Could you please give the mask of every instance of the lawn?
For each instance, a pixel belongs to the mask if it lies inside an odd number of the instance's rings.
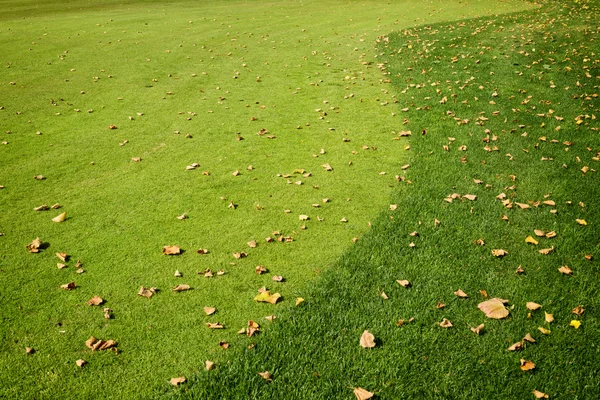
[[[1,380],[0,397],[51,398],[74,392],[79,397],[231,397],[348,398],[359,385],[384,397],[474,397],[523,398],[536,389],[564,398],[597,396],[597,263],[592,257],[598,250],[597,130],[597,3],[545,3],[539,7],[523,2],[310,2],[236,2],[191,3],[4,3],[0,47],[6,67],[0,87],[2,150],[0,166],[0,233]],[[478,290],[509,300],[510,317],[486,321],[483,335],[469,331],[486,319],[476,305],[485,298]],[[110,350],[91,352],[84,342],[91,336],[117,342],[118,354]],[[283,296],[276,306],[252,301],[263,285]],[[519,353],[504,350],[530,332],[538,341]],[[375,334],[376,348],[364,349],[357,344],[364,329]],[[558,234],[533,245],[524,242],[536,229]],[[252,320],[261,326],[252,338],[236,333]],[[38,253],[29,253],[25,246],[39,236],[46,246]],[[526,373],[519,370],[519,358],[535,361],[537,368]],[[149,299],[137,295],[140,286],[160,289]],[[162,255],[166,245],[180,245],[183,255]],[[524,14],[473,18],[534,7]],[[189,381],[173,389],[170,378],[185,376]],[[503,259],[491,256],[492,248],[509,251]],[[528,312],[525,303],[539,302],[543,309]],[[99,307],[86,304],[95,295],[105,300]],[[569,264],[574,275],[561,274],[556,268]],[[270,383],[257,374],[267,370],[274,375]],[[586,308],[581,317],[570,312],[579,304]],[[438,326],[443,317],[453,322],[452,329]],[[62,223],[50,221],[64,211],[68,218]],[[192,290],[172,292],[178,284],[188,284]],[[213,371],[204,371],[205,360],[216,362]],[[395,279],[408,279],[412,285],[403,289]],[[210,329],[206,324],[218,321],[225,329]],[[544,311],[554,315],[552,324],[544,322]],[[61,208],[34,212],[42,204]],[[56,258],[56,252],[70,255],[66,263]],[[537,250],[553,247],[553,253],[541,256]],[[469,298],[456,298],[457,289],[465,290]],[[579,329],[569,326],[571,319],[583,322]],[[209,317],[202,308],[208,306],[217,310]],[[75,281],[72,291],[59,288]],[[500,192],[512,202],[502,205]],[[106,306],[113,318],[102,317]],[[526,273],[514,274],[520,264]]]

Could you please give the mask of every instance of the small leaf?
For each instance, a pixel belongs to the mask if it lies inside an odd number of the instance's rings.
[[[528,335],[527,333],[523,339],[523,341],[526,341],[530,343],[534,343],[537,341],[531,336],[532,335],[528,333]]]
[[[533,362],[523,359],[521,359],[520,362],[520,367],[522,371],[527,371],[532,370],[535,368],[535,364]]]
[[[361,336],[360,341],[360,345],[364,348],[372,348],[376,346],[374,335],[372,334],[367,330],[365,330]]]
[[[545,335],[549,335],[551,332],[551,331],[547,329],[542,327],[538,327],[538,330]]]
[[[278,293],[271,294],[270,291],[266,290],[261,293],[254,298],[254,301],[261,302],[266,302],[272,304],[276,304],[281,297],[282,296]]]
[[[582,305],[580,305],[576,307],[572,310],[572,313],[577,315],[580,316],[584,313],[585,310]]]
[[[533,395],[534,395],[536,399],[548,399],[549,397],[549,395],[540,391],[536,390],[533,390]]]
[[[448,319],[444,318],[443,318],[442,322],[439,323],[439,325],[443,328],[449,328],[453,326],[453,324]]]
[[[166,255],[177,255],[181,254],[181,249],[177,246],[164,246],[162,250],[162,253]]]
[[[500,257],[500,258],[505,256],[505,255],[509,254],[506,250],[500,249],[494,249],[492,250],[491,251],[492,255],[496,257]]]
[[[177,377],[173,378],[170,380],[170,384],[174,386],[178,386],[178,385],[186,382],[186,378],[182,376],[183,377]]]
[[[545,316],[545,321],[548,323],[552,323],[554,320],[553,314],[550,314],[546,312],[544,312]]]
[[[573,273],[573,272],[569,267],[565,265],[558,268],[559,269],[557,270],[563,274],[568,275],[572,275]]]
[[[481,324],[474,328],[472,327],[470,328],[472,332],[477,333],[475,334],[479,335],[483,332],[484,326],[483,322],[482,324]]]
[[[538,243],[539,242],[532,237],[533,236],[528,236],[525,240],[525,242],[530,244],[537,245]]]
[[[297,306],[305,301],[303,298],[299,297],[297,297],[295,301],[295,305]]]
[[[516,342],[508,348],[507,347],[507,351],[519,351],[523,349],[523,343],[521,342]]]
[[[527,309],[534,311],[542,307],[541,305],[534,302],[527,302],[526,305]]]
[[[552,248],[548,248],[539,250],[539,253],[545,255],[547,255],[553,252],[554,251],[554,247],[550,247]]]
[[[504,306],[505,300],[497,298],[493,298],[478,304],[478,308],[489,318],[494,319],[503,319],[509,315],[508,309]]]
[[[149,298],[156,293],[157,288],[154,287],[150,288],[146,288],[143,286],[141,286],[137,294],[144,297]]]
[[[212,370],[214,367],[214,362],[207,360],[205,362],[205,369],[208,371]]]
[[[220,322],[212,323],[209,322],[205,325],[210,329],[224,329],[224,327]]]
[[[55,252],[56,257],[60,259],[61,261],[66,262],[69,257],[67,254],[67,253],[62,252],[62,253],[57,252],[56,254]]]
[[[458,297],[463,298],[467,298],[469,297],[465,292],[460,289],[459,289],[453,293]]]
[[[75,282],[69,282],[69,283],[61,285],[60,284],[60,288],[69,291],[73,289],[77,287],[76,286]]]
[[[547,234],[544,231],[535,229],[534,232],[536,236],[541,237],[543,237]]]
[[[578,329],[580,327],[581,323],[579,320],[571,320],[569,325],[575,328],[576,329]]]
[[[208,307],[206,305],[203,309],[206,315],[211,315],[215,313],[216,312],[216,308],[212,307]]]
[[[264,379],[268,381],[272,381],[272,375],[269,371],[265,371],[263,372],[259,372],[258,375],[262,377]]]
[[[81,368],[82,367],[86,364],[88,363],[86,361],[82,359],[77,359],[79,360],[75,360],[77,361],[75,362],[77,366]]]
[[[178,292],[190,290],[191,289],[190,285],[184,284],[180,284],[178,285],[171,290],[177,292]]]
[[[374,395],[374,393],[368,391],[362,388],[354,388],[353,392],[356,397],[357,400],[366,400],[371,399]]]
[[[396,280],[397,283],[406,288],[407,288],[412,284],[407,280]]]
[[[30,243],[26,247],[30,253],[38,253],[42,244],[42,242],[40,238],[39,237],[35,239]]]
[[[94,296],[94,297],[87,301],[87,304],[91,306],[97,306],[101,305],[104,301],[101,297],[97,296]]]
[[[576,219],[576,222],[580,225],[585,225],[583,226],[587,225],[587,222],[583,219]]]

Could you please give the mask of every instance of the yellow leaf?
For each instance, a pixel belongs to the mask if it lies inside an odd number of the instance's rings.
[[[405,288],[410,286],[410,282],[407,280],[396,280],[397,283],[404,287],[405,287]]]
[[[516,342],[508,348],[507,347],[507,351],[518,351],[522,350],[523,346],[523,343],[521,342]]]
[[[521,359],[520,362],[520,367],[522,371],[527,371],[531,370],[535,368],[535,364],[533,362],[523,359]]]
[[[372,334],[367,330],[365,330],[362,335],[360,339],[360,345],[364,348],[372,348],[376,346],[374,335]]]
[[[205,362],[205,369],[209,371],[213,369],[214,367],[214,362],[207,360]]]
[[[538,327],[538,330],[542,333],[546,335],[550,334],[551,332],[551,331],[542,327]]]
[[[576,222],[581,225],[587,225],[587,222],[583,219],[576,219]]]
[[[268,381],[272,381],[272,375],[269,371],[265,371],[263,372],[259,372],[258,375],[262,377],[264,379]]]
[[[467,298],[469,297],[465,292],[460,289],[459,289],[453,293],[458,297],[463,298]]]
[[[173,378],[170,380],[170,384],[174,386],[178,386],[180,384],[185,382],[186,380],[186,378],[184,377],[175,377],[177,378]]]
[[[528,236],[525,240],[526,243],[531,243],[529,244],[537,245],[538,243],[539,242],[532,237],[533,236]]]
[[[552,323],[554,320],[553,314],[552,314],[545,312],[544,311],[545,317],[545,321],[548,323]]]
[[[500,249],[494,249],[492,250],[491,251],[493,256],[498,257],[502,257],[508,254],[509,254],[506,250]]]
[[[533,311],[538,309],[542,307],[541,305],[534,302],[527,302],[526,306],[528,309]]]
[[[579,320],[571,320],[570,324],[568,324],[576,329],[578,329],[580,327],[581,323]]]
[[[268,290],[261,293],[259,293],[254,299],[254,301],[261,302],[266,302],[272,304],[276,304],[280,298],[282,296],[278,293],[271,294]]]
[[[504,300],[497,298],[493,298],[479,304],[478,307],[482,312],[484,312],[487,317],[493,319],[502,319],[508,316],[509,312],[504,305]]]
[[[303,298],[299,297],[297,299],[296,297],[295,304],[297,306],[305,301]]]
[[[68,213],[64,212],[53,218],[52,217],[52,221],[58,223],[62,222],[66,220],[66,216],[67,214]]]
[[[573,272],[569,267],[565,265],[558,268],[558,271],[566,275],[572,275],[573,273]]]
[[[549,395],[540,391],[536,390],[533,390],[533,393],[536,399],[548,399],[549,397]]]
[[[453,326],[453,324],[448,319],[444,318],[443,318],[442,322],[439,323],[442,328],[449,328]]]
[[[474,328],[472,327],[470,328],[472,332],[477,333],[475,334],[480,335],[484,328],[484,324],[483,323]]]

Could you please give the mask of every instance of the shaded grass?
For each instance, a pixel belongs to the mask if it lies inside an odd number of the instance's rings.
[[[392,83],[400,90],[398,108],[410,108],[405,114],[412,132],[409,184],[394,193],[392,201],[400,205],[396,211],[381,214],[371,230],[305,293],[306,303],[291,309],[249,349],[238,352],[230,363],[192,377],[190,384],[176,390],[165,387],[167,398],[350,398],[353,387],[363,387],[383,398],[533,398],[532,390],[540,390],[555,398],[597,398],[600,394],[598,382],[598,277],[597,254],[600,249],[598,202],[597,165],[600,146],[597,118],[598,104],[592,94],[598,92],[597,48],[598,2],[545,2],[540,10],[448,24],[431,25],[395,33],[380,42]],[[510,316],[504,320],[487,320],[476,305],[484,299],[478,291],[509,300]],[[524,242],[534,229],[557,232],[556,238],[540,238],[538,247]],[[370,350],[359,347],[359,337],[366,328],[376,336],[377,346]],[[505,349],[529,333],[537,340],[517,353]],[[448,204],[443,199],[453,193],[478,195],[476,202],[457,199]],[[519,369],[520,358],[534,361],[536,370],[525,373]],[[495,196],[505,192],[514,205],[507,209]],[[504,248],[510,253],[502,259],[491,256],[491,249]],[[468,329],[485,322],[485,333],[479,337]],[[273,382],[266,382],[256,373],[267,370],[273,373]],[[556,268],[569,264],[574,276],[561,275]],[[524,306],[530,300],[543,306],[533,313]],[[413,283],[409,289],[401,288],[394,280],[407,279]],[[455,327],[444,330],[438,325],[446,317]],[[489,133],[490,146],[499,146],[498,152],[483,150]],[[462,300],[452,293],[460,288],[471,296]],[[580,304],[586,311],[580,318],[571,312]],[[544,311],[554,315],[554,323],[544,322]],[[536,202],[550,199],[556,202],[555,208]],[[555,247],[550,255],[539,254],[538,249]],[[573,319],[583,322],[578,330],[568,325]],[[397,328],[398,319],[415,320]],[[537,327],[550,329],[550,335],[543,335]],[[575,223],[577,219],[586,219],[587,227]],[[514,202],[530,205],[523,211]],[[526,274],[514,273],[520,265]],[[475,245],[481,237],[486,246]],[[578,116],[589,115],[577,124]],[[593,169],[582,173],[583,165]],[[415,229],[419,237],[408,236]]]

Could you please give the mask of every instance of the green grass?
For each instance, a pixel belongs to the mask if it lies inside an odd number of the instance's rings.
[[[0,397],[52,398],[75,392],[82,397],[147,397],[160,393],[172,376],[198,374],[207,358],[223,366],[251,341],[235,333],[253,318],[267,329],[266,315],[276,314],[284,326],[289,304],[305,293],[322,271],[330,269],[342,253],[353,246],[351,238],[361,237],[379,212],[390,204],[389,198],[407,160],[406,141],[392,141],[393,133],[405,129],[396,92],[377,68],[383,54],[373,46],[377,37],[423,23],[458,19],[526,8],[530,5],[512,1],[491,5],[484,1],[398,2],[289,2],[116,3],[2,2],[0,37],[3,71],[0,81],[0,133],[8,144],[0,146],[0,233],[0,304],[3,322],[0,332]],[[83,344],[90,336],[117,340],[120,353],[91,352]],[[263,284],[281,293],[285,300],[278,306],[256,304],[251,300]],[[102,310],[85,304],[94,294],[103,297],[115,318],[103,320]],[[50,246],[38,254],[29,254],[24,246],[38,236]],[[264,243],[275,229],[295,238],[292,243]],[[186,252],[175,258],[161,255],[162,245],[179,244]],[[135,295],[140,286],[158,286],[160,293],[148,300]],[[67,252],[71,258],[68,269],[57,270],[55,252]],[[207,269],[227,271],[224,276],[207,279],[196,274]],[[297,168],[312,173],[310,177],[291,176],[291,184],[277,174],[292,174]],[[173,294],[170,289],[181,282],[192,285],[193,291]],[[61,210],[34,212],[34,207],[58,203]],[[205,322],[224,322],[224,331],[209,331]],[[58,225],[49,220],[64,210],[68,220]],[[58,286],[74,280],[78,288],[67,293]],[[202,306],[218,307],[213,318],[203,315]],[[232,252],[248,251],[249,257],[235,261]],[[269,274],[255,275],[255,265],[267,266]],[[278,285],[270,280],[273,275],[283,275],[287,281]],[[221,339],[233,344],[225,353],[217,344]],[[75,273],[75,261],[82,261],[85,274]],[[82,370],[74,365],[79,357],[89,362]],[[332,200],[318,209],[311,207],[325,197]],[[255,135],[263,127],[277,138]],[[184,170],[192,162],[201,164],[197,171]],[[250,250],[246,243],[255,238],[260,245]],[[302,231],[301,213],[311,217]],[[196,255],[198,248],[209,248],[209,255]],[[320,166],[326,162],[335,169],[328,173]],[[190,219],[180,221],[174,217],[186,212]],[[24,347],[33,347],[36,353],[26,356]],[[40,173],[47,178],[39,182],[31,178]],[[174,278],[175,269],[183,272],[183,278]]]
[[[536,10],[510,15],[429,25],[393,33],[380,42],[379,51],[397,93],[397,109],[409,108],[400,115],[409,119],[411,166],[406,176],[412,183],[392,192],[397,211],[382,212],[367,235],[349,250],[304,293],[305,303],[289,311],[249,349],[238,350],[230,363],[188,378],[190,382],[175,391],[165,384],[163,393],[174,398],[352,398],[352,387],[364,387],[381,398],[498,399],[534,399],[533,390],[545,392],[553,399],[594,399],[600,396],[599,380],[598,255],[600,248],[598,201],[600,197],[597,174],[600,145],[598,118],[598,28],[600,8],[598,2],[551,2]],[[476,306],[483,300],[480,290],[509,301],[510,316],[502,320],[486,319]],[[536,229],[558,233],[555,238],[540,238],[537,247],[524,241]],[[365,328],[376,335],[377,347],[362,349],[358,341]],[[529,333],[537,340],[518,353],[505,350]],[[504,192],[511,201],[530,205],[530,209],[507,208],[495,197]],[[453,193],[478,195],[477,201],[443,199]],[[537,364],[534,371],[524,372],[519,369],[521,357]],[[502,259],[491,256],[491,249],[505,249],[510,253]],[[264,381],[257,373],[268,369],[273,375],[273,382]],[[469,330],[483,322],[486,330],[479,337]],[[543,309],[529,312],[525,304],[531,301],[541,304]],[[572,268],[573,276],[562,275],[557,269],[565,264]],[[407,279],[413,283],[409,289],[401,288],[394,280]],[[455,326],[445,330],[437,324],[447,317]],[[470,295],[462,300],[452,293],[460,288]],[[571,312],[580,304],[586,309],[580,317]],[[554,315],[554,323],[545,322],[544,311]],[[414,321],[397,328],[396,323],[400,318]],[[555,252],[543,256],[538,250],[553,247]],[[572,319],[581,321],[580,329],[569,326]],[[555,207],[536,203],[554,199]],[[484,146],[498,146],[498,151],[485,151]],[[575,219],[585,219],[587,226],[579,225]],[[551,330],[544,336],[537,327]],[[435,307],[440,302],[447,304],[442,310]],[[489,129],[490,143],[483,142]],[[519,265],[526,273],[514,273]],[[415,229],[419,237],[408,236]],[[475,244],[481,237],[485,246]],[[390,298],[383,300],[381,290]]]

